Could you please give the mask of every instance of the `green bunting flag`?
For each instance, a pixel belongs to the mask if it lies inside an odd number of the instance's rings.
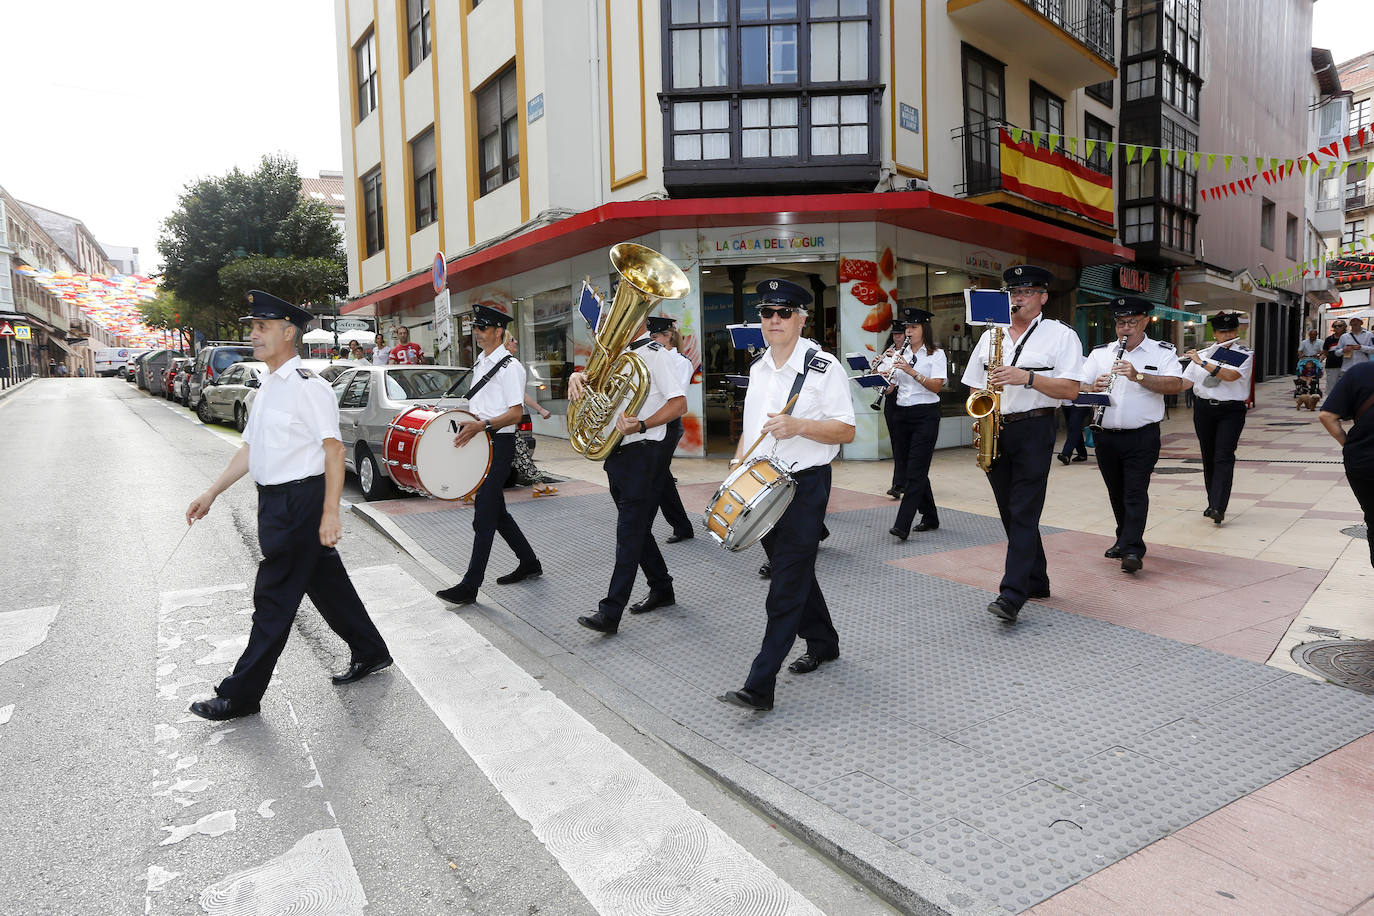
[[[1069,149],[1071,154],[1076,156],[1077,152],[1078,138],[1074,137],[1070,137],[1068,140]]]
[[[1198,152],[1192,152],[1192,169],[1195,171],[1200,168],[1202,154]]]
[[[1022,128],[1011,128],[1010,131],[1011,138],[1014,144],[1020,144],[1022,136],[1024,132]]]
[[[1048,145],[1050,152],[1054,153],[1058,149],[1060,141],[1060,135],[1056,133],[1048,133],[1047,136]]]
[[[1124,146],[1127,164],[1131,164],[1133,162],[1137,149],[1136,145],[1126,144]]]
[[[1114,156],[1116,148],[1116,143],[1111,141],[1104,141],[1103,147],[1109,160]]]
[[[1084,158],[1091,158],[1097,145],[1097,141],[1094,139],[1087,139],[1085,142],[1085,147]]]
[[[1225,154],[1223,157],[1223,165],[1225,173],[1229,173],[1234,156],[1230,154]]]
[[[1031,141],[1033,146],[1038,147],[1041,145],[1042,132],[1032,130],[1031,133]]]
[[[1248,156],[1243,155],[1240,157],[1244,167],[1248,170],[1250,167],[1250,160]]]
[[[1214,167],[1216,158],[1217,158],[1216,154],[1212,153],[1207,153],[1207,168],[1210,172]]]
[[[1147,163],[1155,150],[1153,147],[1141,147],[1141,164],[1143,165]]]

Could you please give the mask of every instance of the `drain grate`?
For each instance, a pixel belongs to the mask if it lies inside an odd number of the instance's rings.
[[[1294,648],[1291,653],[1293,660],[1304,668],[1321,676],[1331,682],[1363,693],[1374,694],[1374,640],[1325,640],[1302,644]]]
[[[1296,459],[1250,458],[1238,458],[1233,459],[1238,463],[1244,462],[1274,464],[1330,465],[1343,465],[1343,459],[1328,460],[1324,459],[1316,459],[1312,460]],[[1202,458],[1189,458],[1181,459],[1188,463],[1201,464]]]
[[[1294,427],[1311,425],[1307,422],[1299,421],[1273,421],[1263,424],[1267,427]]]
[[[1341,533],[1354,538],[1361,539],[1368,539],[1368,535],[1367,526],[1363,525],[1357,525],[1342,529]]]
[[[1194,467],[1156,467],[1153,472],[1156,474],[1193,474],[1202,473],[1202,469]]]

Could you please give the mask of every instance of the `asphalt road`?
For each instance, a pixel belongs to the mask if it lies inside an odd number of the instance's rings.
[[[0,455],[7,472],[1,499],[6,586],[0,596],[0,910],[7,914],[226,913],[570,914],[635,911],[615,889],[638,879],[616,874],[626,849],[655,847],[677,817],[693,822],[707,861],[730,860],[768,892],[739,894],[725,907],[704,888],[722,883],[708,872],[678,873],[653,912],[886,912],[883,905],[660,744],[627,726],[531,650],[479,616],[455,614],[428,597],[441,584],[366,524],[345,512],[341,551],[399,664],[357,684],[338,689],[327,676],[347,666],[347,650],[306,602],[259,716],[210,724],[185,711],[231,668],[247,634],[257,553],[254,488],[240,481],[186,534],[184,508],[225,466],[239,439],[229,427],[205,427],[188,412],[115,379],[39,379],[0,400]],[[602,804],[586,784],[609,747],[673,810],[610,829],[611,816],[594,807],[565,837],[539,816],[571,793]],[[587,726],[576,741],[544,753],[533,738],[514,756],[491,738],[520,741],[521,729],[558,716]],[[523,784],[501,774],[539,759]],[[361,499],[351,478],[344,500]]]

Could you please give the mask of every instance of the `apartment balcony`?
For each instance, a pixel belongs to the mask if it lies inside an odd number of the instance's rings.
[[[963,181],[955,187],[955,194],[972,202],[1029,215],[1041,220],[1107,238],[1115,237],[1115,200],[1110,167],[1103,162],[1095,163],[1060,148],[1055,151],[1032,145],[1028,130],[1022,133],[1020,143],[1013,142],[1009,125],[989,121],[980,126],[955,129],[952,136],[960,148]]]
[[[1116,11],[1115,0],[947,0],[947,14],[958,24],[977,33],[979,47],[1009,63],[1022,63],[1035,70],[1053,74],[1074,89],[1117,78],[1115,59]]]
[[[1311,220],[1313,226],[1323,240],[1340,239],[1344,231],[1345,211],[1343,199],[1339,198],[1319,200],[1312,215]]]

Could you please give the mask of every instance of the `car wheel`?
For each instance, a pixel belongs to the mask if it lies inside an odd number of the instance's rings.
[[[209,408],[208,401],[206,398],[202,397],[195,408],[195,412],[201,422],[207,425],[211,424],[214,420]]]
[[[365,445],[359,449],[356,464],[359,484],[366,501],[372,501],[385,498],[392,495],[394,489],[390,481],[378,465],[372,453]]]
[[[246,426],[246,412],[241,404],[236,404],[234,410],[234,423],[235,427],[240,433],[243,432]]]

